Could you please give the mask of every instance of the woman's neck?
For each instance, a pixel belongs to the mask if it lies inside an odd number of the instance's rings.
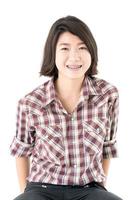
[[[66,79],[60,78],[58,78],[55,82],[55,89],[57,93],[57,95],[66,99],[67,98],[73,97],[80,96],[81,88],[84,78],[83,76],[83,78],[75,79],[70,79],[64,78]]]

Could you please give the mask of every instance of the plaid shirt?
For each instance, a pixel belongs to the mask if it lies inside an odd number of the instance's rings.
[[[18,104],[17,121],[17,129],[16,134],[10,147],[11,154],[20,157],[22,156],[27,157],[31,156],[31,167],[29,176],[27,178],[28,181],[67,185],[83,185],[93,181],[103,182],[106,178],[102,166],[103,158],[117,157],[116,136],[118,116],[118,93],[117,88],[106,81],[102,79],[85,77],[82,87],[79,101],[73,113],[68,113],[63,107],[60,101],[57,97],[54,86],[54,79],[52,78],[38,87],[23,98],[19,100]]]

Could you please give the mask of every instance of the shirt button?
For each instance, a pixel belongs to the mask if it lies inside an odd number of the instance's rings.
[[[74,167],[75,168],[78,166],[75,164]]]
[[[74,117],[72,117],[71,120],[74,121]]]
[[[97,132],[100,132],[100,128],[97,128]]]

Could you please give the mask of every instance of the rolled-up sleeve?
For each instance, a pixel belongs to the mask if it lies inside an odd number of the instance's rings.
[[[118,124],[119,105],[119,96],[117,92],[117,96],[111,100],[109,108],[109,125],[108,132],[105,138],[103,148],[103,158],[107,159],[108,158],[118,157],[117,142],[116,136]]]
[[[24,101],[22,99],[18,101],[17,114],[16,131],[16,136],[14,136],[13,140],[10,146],[10,151],[11,155],[19,157],[27,157],[31,156],[33,150],[35,139],[35,129],[31,126],[30,125],[30,121],[28,115],[28,111],[27,113],[26,106],[24,105]]]

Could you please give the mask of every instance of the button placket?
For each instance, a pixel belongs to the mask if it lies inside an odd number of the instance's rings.
[[[73,161],[72,165],[70,166],[72,166],[74,171],[75,171],[76,174],[77,172],[77,166],[76,162]],[[71,119],[70,119],[72,123],[72,127],[74,125],[75,117],[74,115],[71,115]],[[74,180],[75,178],[75,184],[77,179],[75,176]]]

